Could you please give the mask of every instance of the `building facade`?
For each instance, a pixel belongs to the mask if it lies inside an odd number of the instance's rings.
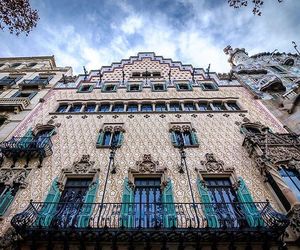
[[[0,126],[0,141],[3,141],[18,125],[45,97],[49,91],[62,76],[63,74],[68,75],[72,74],[70,67],[60,68],[56,66],[54,56],[46,56],[42,57],[29,57],[7,58],[0,58]]]
[[[232,72],[244,86],[250,90],[254,97],[260,99],[265,106],[269,109],[271,113],[281,121],[286,128],[295,133],[300,134],[300,56],[297,54],[275,53],[277,50],[272,53],[260,53],[249,57],[245,49],[232,49],[231,46],[227,46],[224,50],[225,53],[229,55],[229,62],[232,68]]]
[[[298,135],[289,133],[259,100],[253,100],[252,96],[236,78],[225,74],[221,75],[158,56],[153,53],[139,53],[138,55],[77,77],[59,81],[36,110],[27,115],[0,147],[4,157],[1,168],[11,170],[1,176],[2,203],[7,204],[0,221],[1,243],[3,247],[22,249],[235,249],[298,249],[299,239],[299,180],[300,144]],[[7,192],[5,181],[16,168],[27,172],[14,180],[11,185],[17,192],[11,191],[9,198],[5,199]],[[19,150],[14,157],[15,144]],[[42,157],[38,154],[36,149],[42,151]],[[16,144],[15,138],[20,138]]]

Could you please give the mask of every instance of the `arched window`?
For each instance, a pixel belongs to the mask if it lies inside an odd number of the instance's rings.
[[[124,134],[124,130],[121,126],[117,125],[115,126],[105,126],[104,129],[101,129],[97,140],[96,147],[107,147],[114,146],[119,147],[122,145],[124,137],[123,132]]]

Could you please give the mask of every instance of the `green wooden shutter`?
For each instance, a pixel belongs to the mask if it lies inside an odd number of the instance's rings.
[[[0,216],[3,216],[6,211],[12,202],[14,198],[14,196],[12,194],[12,188],[10,188],[1,196],[0,197]]]
[[[179,85],[180,84],[176,84],[176,90],[180,90]]]
[[[193,131],[192,130],[191,135],[192,145],[198,145],[199,143],[196,133]]]
[[[58,178],[55,178],[51,186],[47,196],[46,195],[45,203],[39,213],[39,215],[35,223],[36,226],[40,226],[47,227],[50,225],[52,219],[56,212],[57,203],[58,203],[60,199],[61,193],[58,187]]]
[[[256,206],[253,202],[253,200],[249,190],[248,189],[244,181],[240,176],[239,178],[239,183],[240,183],[239,187],[237,191],[237,195],[240,202],[242,202],[242,208],[245,214],[246,218],[247,221],[250,227],[264,226],[264,222]]]
[[[28,148],[29,145],[33,139],[34,138],[32,132],[31,127],[26,133],[20,140],[18,143],[19,147],[24,148]]]
[[[99,185],[99,180],[96,180],[98,181],[92,183],[90,186],[88,191],[85,197],[83,206],[78,217],[78,222],[77,226],[83,228],[88,227],[89,225],[89,220],[92,214],[93,210],[93,206],[95,201],[96,195]]]
[[[97,139],[97,144],[96,142],[97,146],[102,146],[103,144],[104,132],[102,132],[104,131],[100,132]]]
[[[166,89],[166,84],[164,82],[163,87],[164,92]]]
[[[197,180],[197,184],[198,190],[200,194],[201,200],[203,204],[203,208],[206,219],[207,219],[208,227],[215,228],[219,228],[220,226],[218,218],[214,210],[213,203],[207,188],[203,185],[202,181],[198,178]]]
[[[133,190],[129,185],[127,176],[124,180],[123,193],[121,210],[120,221],[120,225],[125,227],[129,228],[133,227],[133,222],[134,202],[134,192]]]
[[[189,81],[188,86],[188,90],[192,90],[193,88],[192,89],[192,85]]]
[[[121,146],[122,145],[124,140],[124,136],[123,132],[120,132],[118,140],[117,146]]]
[[[171,141],[173,145],[174,146],[178,146],[178,143],[176,135],[174,131],[172,131],[171,134]]]
[[[165,228],[168,228],[173,227],[177,225],[176,221],[177,221],[176,211],[174,202],[173,191],[173,185],[170,179],[168,182],[166,186],[163,191],[162,195],[163,215],[163,224]]]
[[[92,85],[90,86],[88,91],[91,92],[93,90],[94,86]]]

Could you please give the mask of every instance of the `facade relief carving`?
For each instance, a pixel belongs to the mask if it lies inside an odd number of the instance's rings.
[[[28,184],[27,179],[26,181],[28,174],[29,176],[30,171],[29,169],[25,169],[13,168],[6,169],[2,168],[1,170],[0,168],[0,183],[2,183],[7,186],[13,186],[13,184],[19,184],[20,186],[20,188],[26,188],[26,187]]]
[[[129,168],[128,173],[128,177],[129,183],[133,188],[134,186],[134,178],[137,177],[160,177],[161,179],[161,188],[163,189],[167,184],[168,179],[167,174],[167,168],[163,168],[159,166],[159,162],[153,160],[151,154],[144,154],[142,160],[136,162],[136,166],[133,170],[133,168]]]
[[[195,168],[196,173],[197,172],[198,176],[205,186],[205,183],[203,179],[203,178],[207,176],[210,177],[214,176],[219,177],[229,177],[231,180],[234,188],[238,188],[239,184],[237,175],[234,168],[224,166],[224,162],[221,160],[217,160],[214,154],[212,153],[206,153],[205,156],[206,160],[204,161],[200,161],[200,163],[202,167],[198,169],[199,168]]]
[[[300,168],[300,139],[298,135],[290,133],[286,133],[282,134],[276,133],[271,132],[267,127],[262,128],[256,133],[246,133],[243,145],[248,152],[250,157],[254,159],[257,167],[264,178],[265,181],[270,181],[269,178],[273,179],[273,180],[291,205],[295,204],[297,202],[297,198],[295,196],[292,191],[284,181],[278,172],[279,168],[284,167],[288,169],[296,169],[298,172]]]
[[[77,177],[77,178],[81,176],[85,177],[89,177],[93,178],[93,182],[95,182],[98,178],[100,170],[99,168],[94,168],[95,161],[90,161],[90,155],[82,155],[81,159],[78,161],[74,162],[71,168],[65,168],[64,170],[63,168],[58,180],[59,189],[62,190],[64,189],[64,186],[68,177]]]

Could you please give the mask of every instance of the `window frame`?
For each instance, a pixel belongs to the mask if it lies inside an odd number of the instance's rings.
[[[215,91],[219,90],[217,85],[213,82],[200,82],[201,87],[203,91]],[[211,89],[206,87],[205,85],[209,85],[213,87]]]
[[[142,84],[140,83],[131,83],[127,85],[127,92],[141,92],[142,90]],[[138,86],[138,89],[136,90],[132,90],[131,87],[133,86]]]
[[[69,105],[64,103],[60,103],[62,104],[59,104],[55,112],[58,113],[66,113],[67,109],[68,111],[68,107]],[[59,111],[59,110],[62,106],[66,106],[66,109],[63,111]]]
[[[17,91],[17,92],[13,94],[10,98],[28,98],[30,100],[38,93],[35,91],[29,91],[31,92],[27,91]],[[23,94],[27,94],[26,93],[30,94],[30,95],[26,97],[22,97],[19,95]]]
[[[77,93],[88,93],[92,92],[92,91],[94,87],[95,86],[90,84],[88,85],[81,85],[77,91]],[[84,88],[87,87],[89,88],[86,90],[81,90]]]
[[[166,92],[167,90],[166,83],[153,83],[152,86],[152,91],[155,92]],[[162,86],[162,89],[157,90],[156,88],[155,90],[155,86]]]
[[[176,88],[176,90],[179,91],[192,91],[193,89],[192,84],[189,82],[177,82],[176,84],[175,82]],[[182,85],[186,85],[187,87],[187,89],[181,89],[180,86]]]
[[[108,93],[116,92],[117,90],[117,84],[112,84],[108,83],[110,84],[104,84],[102,87],[101,92]],[[113,86],[113,89],[111,90],[107,90],[107,89],[109,86]]]
[[[142,103],[141,106],[141,110],[139,111],[143,112],[153,112],[153,107],[152,103]],[[150,111],[148,110],[143,110],[143,106],[146,106],[144,105],[148,105],[152,108],[151,109]]]
[[[80,113],[83,106],[83,104],[81,103],[75,103],[72,105],[71,106],[68,111],[68,113]],[[75,111],[71,110],[76,106],[80,106],[80,107],[79,111]]]

